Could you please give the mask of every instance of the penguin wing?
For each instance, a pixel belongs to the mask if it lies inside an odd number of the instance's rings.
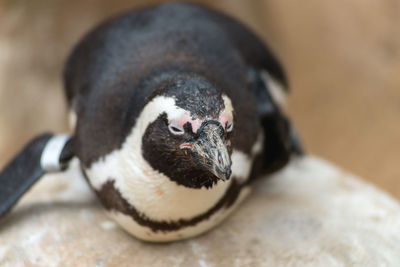
[[[280,169],[287,164],[292,154],[299,155],[303,154],[303,149],[297,133],[289,119],[281,109],[278,103],[274,100],[267,82],[263,80],[259,72],[254,69],[250,68],[248,72],[248,75],[251,82],[251,90],[256,102],[259,117],[264,135],[264,144],[262,157],[261,172],[264,173],[270,173]]]
[[[6,215],[28,189],[35,183],[45,174],[49,172],[61,171],[67,168],[68,163],[74,156],[71,139],[68,135],[54,136],[50,133],[45,133],[32,139],[8,165],[4,169],[0,174],[0,218]]]

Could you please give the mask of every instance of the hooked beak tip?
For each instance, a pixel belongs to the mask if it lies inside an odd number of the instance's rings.
[[[219,170],[215,170],[214,174],[220,179],[224,181],[229,180],[231,176],[232,172],[230,168],[230,167],[224,170],[225,171]]]

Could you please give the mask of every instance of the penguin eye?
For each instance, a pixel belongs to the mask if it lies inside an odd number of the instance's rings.
[[[233,122],[227,122],[225,128],[227,132],[231,132],[233,129]]]
[[[169,130],[172,134],[177,135],[183,135],[184,133],[184,129],[179,126],[175,124],[169,124],[168,127]]]

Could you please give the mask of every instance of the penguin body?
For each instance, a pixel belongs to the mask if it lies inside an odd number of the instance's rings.
[[[228,16],[198,5],[173,3],[132,11],[106,21],[83,38],[74,49],[66,65],[64,76],[66,93],[71,112],[71,122],[74,132],[74,150],[81,163],[83,172],[102,203],[112,217],[126,230],[139,238],[150,241],[168,241],[186,238],[202,233],[216,225],[231,212],[250,191],[250,182],[260,174],[274,171],[285,165],[296,147],[290,125],[271,91],[274,81],[286,86],[285,76],[279,64],[266,46],[241,24]]]

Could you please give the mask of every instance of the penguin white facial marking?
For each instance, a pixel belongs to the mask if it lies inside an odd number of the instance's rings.
[[[231,158],[232,158],[232,172],[234,173],[237,180],[242,183],[245,182],[250,174],[251,170],[251,164],[252,158],[248,155],[240,151],[234,150],[233,150]]]
[[[257,140],[253,146],[251,151],[251,155],[248,155],[238,150],[233,149],[232,156],[231,156],[233,164],[232,165],[232,173],[234,173],[236,178],[240,183],[244,183],[248,178],[251,172],[252,163],[255,157],[261,153],[263,144],[263,135],[261,131],[258,135],[258,136]]]
[[[282,85],[275,79],[266,71],[262,70],[260,74],[261,78],[266,86],[270,91],[272,97],[275,102],[282,110],[286,110],[286,93]]]
[[[233,129],[233,109],[231,100],[227,95],[223,94],[222,97],[222,98],[224,102],[224,109],[221,113],[218,120],[227,132],[231,132]]]
[[[234,111],[231,99],[225,94],[222,94],[222,98],[224,102],[224,109],[222,113],[224,114],[225,113],[231,119],[233,119],[233,113]]]
[[[144,108],[139,117],[138,121],[140,134],[144,134],[149,124],[157,119],[161,115],[165,112],[170,122],[177,121],[184,117],[190,116],[189,112],[179,107],[175,104],[175,100],[172,97],[158,96],[148,103]],[[134,132],[136,125],[133,130]],[[176,125],[180,126],[179,124]]]

